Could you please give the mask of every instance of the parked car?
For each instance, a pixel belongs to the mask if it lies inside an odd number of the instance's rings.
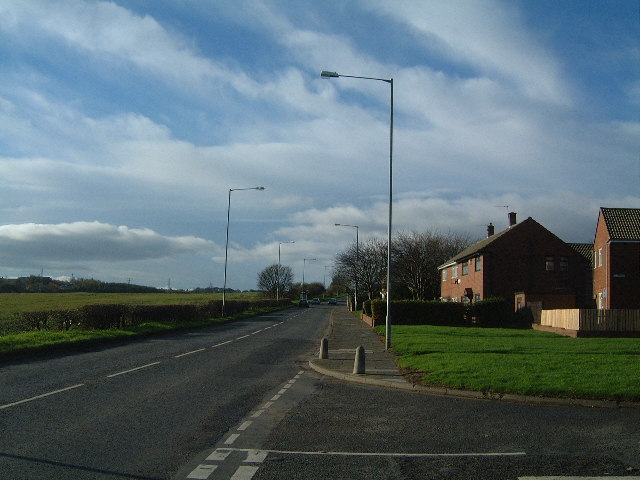
[[[305,299],[301,299],[300,301],[299,299],[298,307],[301,308],[309,308],[309,304],[307,300]]]
[[[321,300],[318,298],[314,298],[312,301],[313,304],[321,304]]]
[[[337,305],[337,300],[335,298],[331,298],[328,300],[328,304],[331,305]]]

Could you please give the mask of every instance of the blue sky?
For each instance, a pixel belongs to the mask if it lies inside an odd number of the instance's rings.
[[[296,241],[281,247],[282,263],[291,266],[299,282],[306,257],[305,281],[324,281],[337,253],[354,241],[353,229],[333,226],[337,223],[359,225],[360,238],[386,238],[389,130],[389,84],[348,78],[320,79],[322,69],[349,75],[394,79],[394,231],[456,231],[480,239],[490,221],[500,230],[507,225],[507,204],[522,219],[531,216],[567,242],[592,242],[599,207],[640,207],[640,56],[637,0],[596,1],[304,1],[198,0],[168,1],[0,0],[0,276],[11,277],[41,273],[54,277],[89,277],[164,287],[187,288],[222,284],[228,190],[264,186],[265,190],[232,191],[231,201],[228,287],[254,289],[258,272],[278,259],[279,242]]]

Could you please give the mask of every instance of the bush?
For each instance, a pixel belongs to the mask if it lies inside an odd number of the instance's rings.
[[[465,309],[464,305],[457,303],[451,303],[436,301],[424,301],[402,300],[400,301],[391,301],[392,316],[392,324],[399,325],[416,325],[423,324],[427,325],[456,326],[461,326],[465,325]],[[379,299],[371,301],[372,316],[375,326],[385,322],[386,315],[386,301]]]
[[[504,299],[500,298],[490,298],[474,303],[467,306],[467,319],[476,326],[485,327],[505,327],[514,325],[514,314],[510,307]]]
[[[61,310],[26,312],[13,315],[4,325],[0,334],[14,333],[38,330],[53,330],[60,331],[73,329],[90,330],[102,330],[114,328],[126,328],[152,322],[166,322],[176,324],[202,321],[211,318],[220,318],[222,309],[222,302],[217,300],[201,304],[147,305],[105,304],[85,305],[75,310]],[[225,316],[231,316],[251,310],[277,306],[288,306],[292,302],[288,299],[274,300],[264,299],[255,301],[235,300],[225,302]]]

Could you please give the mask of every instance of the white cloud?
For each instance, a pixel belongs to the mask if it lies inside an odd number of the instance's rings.
[[[116,262],[158,259],[184,254],[211,251],[215,246],[212,242],[191,236],[164,236],[147,228],[142,229],[111,225],[98,222],[75,222],[58,224],[36,224],[0,225],[0,258],[4,265],[15,267],[27,264],[37,264],[43,261],[56,264],[71,262],[112,261]]]

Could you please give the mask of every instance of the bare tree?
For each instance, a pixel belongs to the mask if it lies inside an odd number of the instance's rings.
[[[437,267],[472,243],[469,236],[451,233],[444,234],[436,231],[430,231],[419,233],[414,231],[410,233],[400,233],[394,238],[392,246],[392,253],[394,260],[393,277],[394,283],[406,288],[414,300],[428,300],[438,298],[440,294],[440,279],[439,272]]]
[[[356,247],[355,243],[336,256],[336,267],[334,275],[348,280],[348,288],[353,291],[357,279],[358,283],[359,295],[366,293],[368,299],[377,298],[386,282],[386,242],[375,238],[360,243],[356,257]]]
[[[261,271],[258,275],[258,288],[275,297],[278,291],[282,294],[290,293],[293,280],[293,273],[291,267],[276,264],[272,264]]]

